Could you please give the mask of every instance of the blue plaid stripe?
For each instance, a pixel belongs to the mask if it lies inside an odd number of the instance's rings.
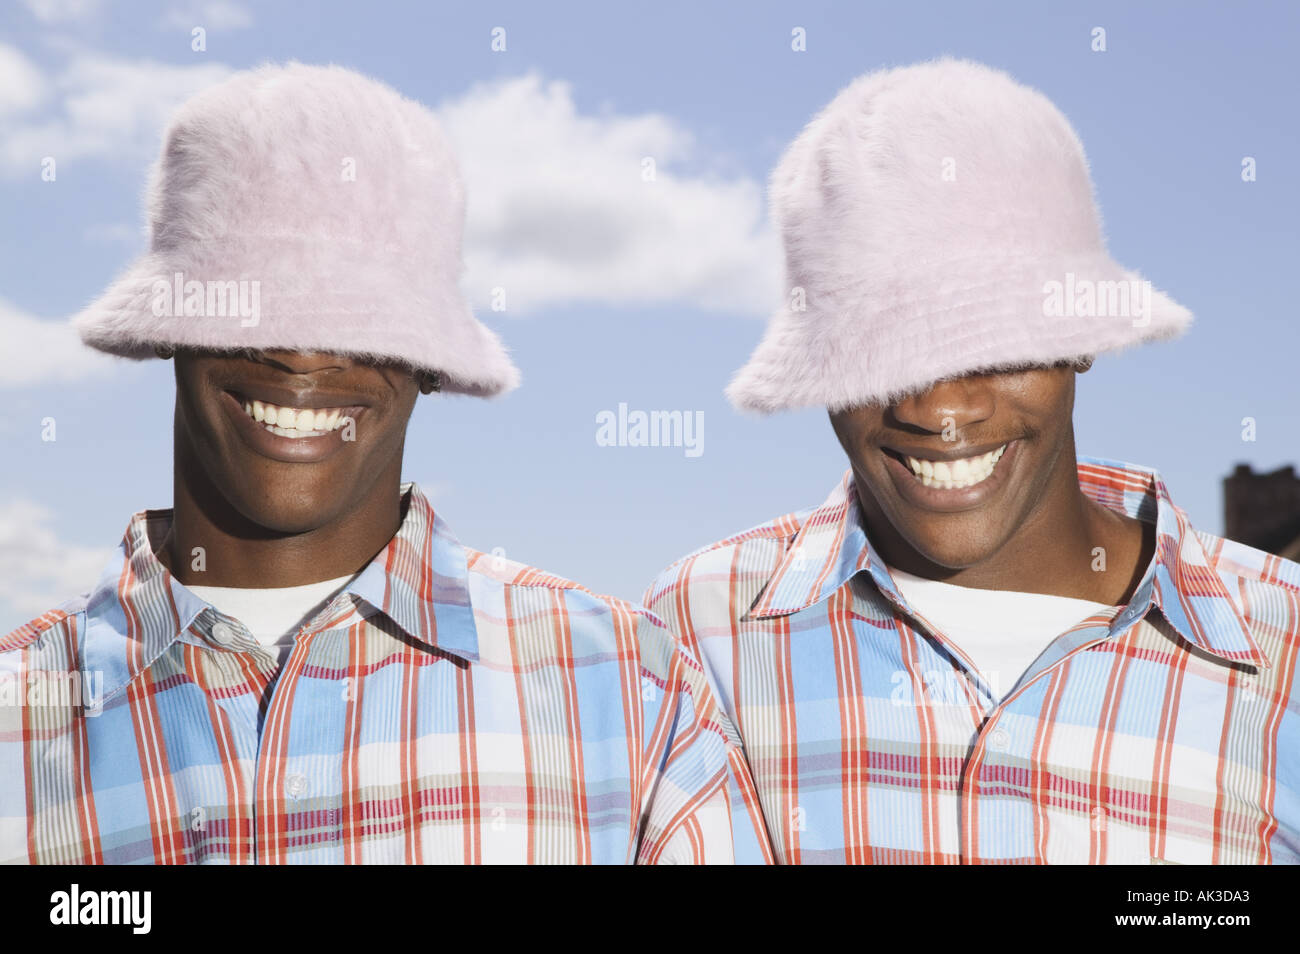
[[[167,511],[136,515],[116,556],[89,597],[0,639],[0,688],[70,674],[98,679],[95,702],[0,705],[0,861],[89,863],[585,862],[591,863],[731,861],[727,738],[700,664],[645,610],[518,564],[461,547],[416,488],[410,487],[402,529],[386,549],[300,633],[282,669],[236,619],[220,614],[170,577],[151,552],[170,520]],[[234,632],[233,643],[218,640],[218,623]]]
[[[693,553],[663,571],[644,600],[700,656],[744,754],[750,775],[733,800],[734,824],[755,829],[764,849],[742,860],[829,862],[1023,863],[1027,862],[1212,863],[1300,862],[1300,737],[1295,672],[1300,639],[1300,566],[1193,529],[1153,470],[1082,458],[1079,485],[1097,502],[1156,525],[1157,552],[1130,605],[1091,617],[1058,636],[1005,698],[998,700],[943,635],[917,620],[867,539],[849,474],[821,506],[780,518]]]

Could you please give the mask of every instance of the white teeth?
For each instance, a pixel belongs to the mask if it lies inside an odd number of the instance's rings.
[[[293,438],[321,437],[352,419],[344,415],[345,408],[304,409],[281,407],[259,401],[252,401],[243,403],[243,410],[254,420],[264,425],[268,431],[279,436]]]
[[[928,487],[942,489],[963,489],[982,482],[992,474],[1007,445],[1003,445],[994,451],[976,457],[947,461],[931,461],[908,456],[904,459],[919,482]]]
[[[281,436],[294,438],[314,436],[320,436],[317,432],[301,432],[294,429],[288,429],[275,426],[268,428],[272,433]]]

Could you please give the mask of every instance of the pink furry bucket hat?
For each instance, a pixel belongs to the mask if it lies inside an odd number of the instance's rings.
[[[944,379],[993,368],[1054,363],[1178,334],[1191,322],[1191,313],[1109,258],[1084,151],[1068,121],[1044,95],[973,61],[943,60],[864,75],[841,92],[790,145],[771,178],[771,204],[784,241],[788,299],[771,320],[761,343],[726,391],[735,406],[760,413],[805,406],[847,407],[888,402]]]
[[[379,82],[337,66],[320,67],[292,63],[244,71],[188,100],[173,117],[152,176],[148,207],[151,248],[73,321],[86,344],[130,358],[152,357],[156,346],[237,349],[319,350],[400,362],[415,369],[439,372],[444,391],[486,396],[504,392],[518,384],[518,373],[495,334],[476,320],[459,288],[465,198],[455,158],[431,111]]]

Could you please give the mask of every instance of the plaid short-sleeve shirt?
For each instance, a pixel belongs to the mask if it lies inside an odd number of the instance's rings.
[[[170,520],[170,511],[143,512],[132,520],[117,553],[91,594],[0,638],[0,863],[731,862],[726,740],[699,664],[658,621],[642,609],[510,561],[462,547],[413,485],[400,531],[382,553],[299,633],[283,666],[235,619],[221,614],[175,580],[152,552]]]
[[[1077,467],[1081,487],[1094,501],[1156,526],[1157,550],[1129,605],[1099,612],[1058,635],[1003,698],[968,668],[958,647],[907,605],[867,537],[851,474],[815,509],[791,514],[690,554],[665,570],[646,593],[646,604],[699,653],[742,746],[750,773],[732,807],[738,824],[755,826],[765,850],[749,860],[845,863],[1300,863],[1300,699],[1295,676],[1300,637],[1300,565],[1194,530],[1153,470],[1083,458]]]

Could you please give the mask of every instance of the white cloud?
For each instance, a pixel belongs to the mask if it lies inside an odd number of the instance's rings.
[[[528,76],[479,85],[443,103],[438,110],[455,144],[467,182],[469,201],[466,241],[467,283],[476,304],[487,308],[494,288],[505,288],[507,313],[525,314],[549,305],[587,302],[613,305],[678,303],[734,313],[766,315],[778,298],[781,271],[778,244],[764,217],[763,186],[750,176],[695,171],[715,158],[698,150],[689,131],[671,117],[655,114],[579,113],[568,84]],[[226,77],[231,69],[218,63],[187,66],[125,60],[78,50],[52,83],[57,98],[54,106],[31,114],[0,141],[0,174],[34,175],[42,156],[145,162],[157,154],[160,134],[174,108],[194,92]],[[646,180],[647,160],[654,162],[654,180]]]
[[[0,365],[0,389],[26,387],[54,382],[79,381],[111,371],[117,361],[82,344],[68,320],[44,320],[25,314],[0,298],[0,337],[9,360]]]
[[[82,233],[84,238],[88,241],[98,243],[115,243],[120,242],[141,243],[145,240],[145,236],[140,226],[123,223],[100,223],[86,226]]]
[[[34,16],[43,23],[61,23],[86,20],[96,15],[102,6],[102,0],[24,0],[25,5]]]
[[[0,42],[0,115],[32,109],[43,101],[49,93],[48,85],[38,68],[19,49]]]
[[[145,60],[126,60],[95,53],[78,52],[68,65],[44,83],[53,90],[55,101],[51,107],[11,123],[0,143],[0,173],[13,177],[38,174],[42,157],[53,156],[57,162],[85,158],[130,161],[152,158],[159,149],[160,133],[174,108],[197,91],[226,77],[231,71],[228,66],[210,62],[181,66]]]
[[[49,508],[30,500],[18,499],[0,503],[0,607],[7,613],[0,632],[7,631],[91,589],[112,552],[111,548],[86,547],[60,541],[51,525],[53,514]]]
[[[480,308],[488,303],[493,287],[505,288],[507,312],[527,312],[549,304],[571,302],[627,303],[678,302],[730,312],[766,314],[779,296],[780,260],[776,239],[765,223],[762,186],[753,179],[681,172],[683,163],[699,158],[690,133],[669,117],[658,115],[579,114],[568,84],[528,76],[476,86],[463,96],[443,104],[438,112],[455,144],[468,188],[466,255],[468,287]],[[656,165],[654,182],[642,178],[647,157]]]
[[[170,10],[162,21],[162,26],[188,30],[198,26],[206,29],[231,30],[246,28],[252,25],[253,19],[249,10],[242,5],[225,0],[199,0]]]

